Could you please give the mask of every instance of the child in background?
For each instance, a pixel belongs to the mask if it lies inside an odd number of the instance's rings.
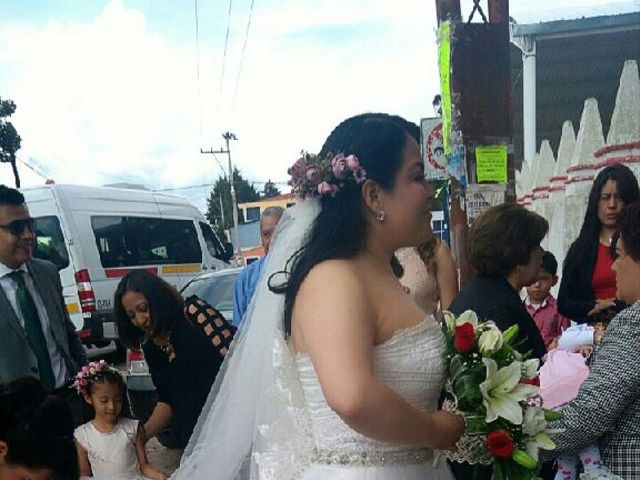
[[[528,312],[533,319],[541,333],[545,346],[548,350],[551,343],[563,333],[561,332],[570,326],[570,321],[559,313],[557,309],[556,300],[550,292],[551,288],[556,285],[558,281],[557,270],[558,264],[556,258],[551,252],[547,251],[543,255],[541,267],[536,281],[530,286],[526,288],[527,292],[527,296],[523,302]]]
[[[78,374],[74,385],[87,403],[93,407],[94,415],[93,420],[75,429],[80,475],[84,478],[91,476],[105,480],[109,479],[138,480],[145,478],[156,480],[166,480],[167,476],[154,468],[148,463],[144,445],[143,431],[138,421],[120,416],[129,408],[123,409],[126,389],[123,379],[119,372],[103,361],[86,365]]]
[[[0,385],[0,480],[32,479],[45,480],[78,480],[78,467],[76,449],[73,440],[73,422],[71,410],[65,401],[53,396],[48,396],[38,380],[31,377],[14,380],[7,385]]]

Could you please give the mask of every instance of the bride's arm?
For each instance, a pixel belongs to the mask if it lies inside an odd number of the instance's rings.
[[[376,379],[373,373],[373,352],[375,333],[375,315],[357,273],[344,261],[327,261],[313,268],[302,285],[295,302],[292,334],[296,347],[308,352],[320,381],[323,393],[330,407],[352,428],[366,436],[384,441],[402,444],[411,444],[440,449],[452,447],[464,431],[464,423],[461,417],[443,412],[428,414],[420,411],[412,406],[391,389]]]

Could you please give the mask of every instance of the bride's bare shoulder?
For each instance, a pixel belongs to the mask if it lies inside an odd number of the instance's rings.
[[[310,270],[307,278],[309,279],[326,280],[330,278],[333,281],[343,279],[351,281],[355,278],[358,278],[358,269],[354,262],[350,260],[340,259],[331,259],[319,263]]]
[[[362,283],[362,276],[358,268],[352,261],[341,259],[331,259],[319,263],[311,269],[301,285],[301,290],[314,291],[319,288],[326,292],[347,290],[352,293],[363,288]]]

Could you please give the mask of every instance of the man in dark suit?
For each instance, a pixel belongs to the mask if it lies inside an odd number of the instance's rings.
[[[69,387],[70,381],[81,366],[87,363],[86,354],[67,312],[57,269],[52,263],[32,258],[33,243],[35,238],[33,224],[23,195],[15,189],[0,185],[0,383],[7,383],[15,379],[27,376],[38,378],[46,390],[69,400],[76,420],[80,422],[79,399]]]

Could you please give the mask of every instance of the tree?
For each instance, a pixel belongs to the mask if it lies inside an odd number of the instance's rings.
[[[220,176],[216,181],[207,201],[207,218],[216,231],[220,238],[224,238],[224,230],[229,228],[233,225],[233,221],[229,182],[227,176]],[[250,202],[259,200],[260,195],[253,185],[243,178],[238,169],[234,167],[234,185],[238,203]],[[242,210],[238,209],[239,222],[244,222]]]
[[[261,198],[265,199],[275,197],[281,195],[281,193],[274,183],[269,179],[265,184],[261,195]]]
[[[0,162],[11,163],[15,180],[16,188],[20,188],[20,181],[16,163],[16,152],[20,149],[21,143],[21,139],[12,123],[4,119],[11,116],[16,111],[16,106],[14,102],[10,100],[3,100],[0,96]]]

